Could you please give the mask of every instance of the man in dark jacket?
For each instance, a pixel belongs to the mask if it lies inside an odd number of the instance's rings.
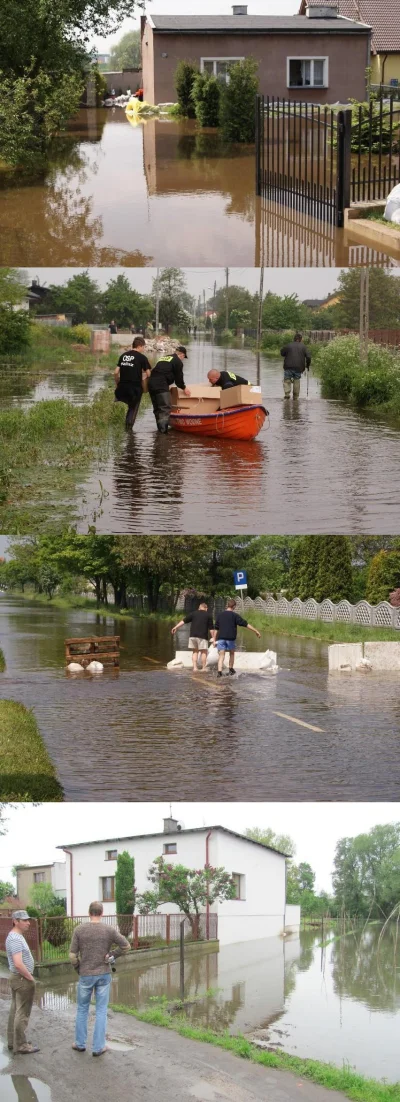
[[[284,362],[283,366],[284,372],[284,399],[290,399],[293,386],[293,399],[298,399],[300,392],[300,383],[301,377],[305,370],[309,370],[311,362],[311,356],[302,339],[302,334],[296,333],[293,341],[284,346],[281,350],[281,354],[284,358]]]
[[[131,429],[135,423],[143,391],[142,386],[143,376],[149,376],[151,370],[149,361],[143,353],[146,341],[140,337],[136,337],[132,343],[132,349],[123,353],[120,357],[114,375],[116,383],[115,396],[116,400],[126,403],[128,407],[125,424],[126,429]]]
[[[208,380],[212,386],[218,386],[224,390],[239,385],[250,385],[248,380],[243,377],[232,372],[224,371],[219,371],[215,369],[211,369],[208,373]]]
[[[222,677],[222,672],[225,656],[225,652],[229,651],[229,675],[235,675],[234,663],[236,647],[237,629],[238,626],[244,627],[255,633],[260,639],[260,632],[250,624],[235,611],[237,602],[233,599],[228,599],[225,611],[217,615],[216,622],[215,642],[218,650],[218,677]]]
[[[187,357],[187,352],[184,346],[178,345],[173,355],[162,357],[154,367],[149,378],[148,386],[158,430],[162,433],[167,433],[169,428],[169,420],[171,409],[171,396],[169,388],[174,384],[190,398],[190,393],[185,384],[183,373],[183,362]]]
[[[208,610],[207,602],[203,597],[199,603],[198,609],[188,614],[176,625],[171,629],[171,633],[175,635],[179,628],[188,623],[191,623],[189,642],[189,648],[192,652],[192,661],[193,671],[197,673],[199,653],[201,657],[201,670],[205,672],[206,668],[210,633],[213,633],[214,629],[213,619]]]

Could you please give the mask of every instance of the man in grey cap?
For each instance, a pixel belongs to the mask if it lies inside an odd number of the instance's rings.
[[[158,431],[162,433],[167,433],[169,428],[169,418],[171,410],[171,396],[169,388],[174,384],[190,398],[190,391],[186,386],[183,374],[183,363],[187,356],[186,348],[182,345],[178,345],[173,355],[164,355],[156,364],[148,380],[148,387],[155,417]]]
[[[30,925],[30,919],[26,910],[18,910],[12,913],[13,926],[7,937],[5,944],[10,972],[10,982],[12,998],[8,1024],[8,1048],[16,1054],[31,1054],[39,1051],[38,1047],[28,1042],[26,1038],[26,1031],[33,1004],[36,984],[33,976],[34,966],[34,960],[25,937]]]

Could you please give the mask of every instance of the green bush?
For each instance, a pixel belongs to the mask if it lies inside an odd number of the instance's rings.
[[[22,310],[14,310],[10,307],[5,305],[0,305],[0,355],[17,354],[24,351],[30,344],[31,338],[29,314]]]
[[[83,323],[82,323],[72,327],[70,331],[73,338],[77,343],[81,343],[86,345],[90,345],[91,334],[91,330],[89,326]]]
[[[192,95],[194,82],[197,76],[199,71],[196,65],[191,62],[183,60],[178,63],[175,75],[175,84],[177,95],[180,114],[189,118],[195,118],[195,107]]]
[[[294,340],[294,332],[285,332],[277,331],[275,332],[267,332],[262,335],[261,347],[266,350],[279,348],[280,350],[286,344]]]
[[[391,592],[400,586],[400,551],[388,551],[382,550],[375,555],[370,564],[367,583],[367,600],[372,604],[377,604],[382,601],[388,601]]]
[[[219,120],[223,137],[227,142],[250,143],[255,141],[255,98],[259,88],[258,75],[258,64],[253,58],[247,58],[243,61],[236,63],[229,69],[229,82],[221,85],[221,95]]]
[[[361,360],[359,339],[355,337],[343,337],[333,340],[318,352],[318,368],[321,378],[323,397],[353,401],[359,408],[394,402],[398,402],[400,390],[400,365],[391,352],[371,342],[368,347],[368,353],[366,361]]]
[[[205,73],[198,73],[194,79],[192,91],[192,99],[194,103],[196,119],[202,127],[218,127],[219,123],[220,100],[221,96],[221,84],[215,77]]]

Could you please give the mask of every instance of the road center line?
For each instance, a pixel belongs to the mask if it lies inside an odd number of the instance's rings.
[[[321,728],[312,725],[306,722],[296,718],[280,712],[274,711],[272,714],[281,718],[282,718],[306,728],[319,733],[325,733]]]
[[[156,660],[150,657],[144,656],[143,659],[144,660],[154,664],[160,665],[162,664],[160,660]]]

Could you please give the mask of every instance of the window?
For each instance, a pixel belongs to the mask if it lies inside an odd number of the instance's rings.
[[[324,88],[328,87],[328,58],[287,58],[287,84],[289,88]]]
[[[44,883],[45,881],[45,873],[43,872],[35,872],[33,875],[33,879],[34,883]]]
[[[118,853],[117,849],[112,849],[114,850],[110,850],[106,851],[106,854],[105,859],[108,860],[116,860],[118,855]]]
[[[114,902],[115,898],[115,877],[101,877],[101,900],[104,902]]]
[[[234,899],[243,901],[245,898],[245,875],[237,873],[233,873],[232,876],[235,885],[236,893]]]
[[[163,845],[163,854],[176,854],[177,852],[177,844],[175,843],[167,843]]]
[[[214,76],[221,81],[225,83],[229,83],[229,69],[236,63],[244,60],[243,56],[233,58],[200,58],[200,71]]]

